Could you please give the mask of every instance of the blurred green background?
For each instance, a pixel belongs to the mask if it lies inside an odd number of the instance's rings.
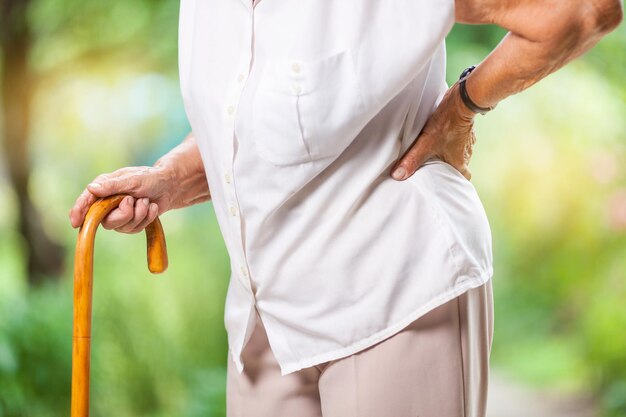
[[[2,98],[0,173],[0,417],[69,415],[71,352],[73,252],[77,231],[69,225],[68,211],[83,188],[96,175],[130,165],[150,165],[182,139],[189,129],[178,88],[176,51],[179,2],[171,0],[112,0],[105,2],[82,2],[75,0],[2,0],[0,11]],[[626,142],[626,25],[622,25],[583,57],[524,92],[502,102],[494,112],[477,119],[477,141],[470,169],[491,222],[494,242],[495,330],[491,372],[506,375],[533,389],[584,396],[602,416],[626,416]],[[224,416],[225,369],[227,345],[222,312],[229,273],[228,258],[210,202],[179,211],[166,213],[162,218],[168,241],[170,268],[164,275],[150,276],[145,264],[145,236],[100,231],[96,246],[92,365],[92,416]],[[497,27],[456,25],[448,39],[448,82],[452,83],[464,67],[481,61],[505,34]]]

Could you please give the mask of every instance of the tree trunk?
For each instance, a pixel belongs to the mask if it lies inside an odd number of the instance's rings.
[[[48,278],[58,277],[63,268],[64,250],[62,246],[50,239],[43,229],[40,215],[29,196],[28,187],[31,167],[28,152],[29,126],[34,77],[28,65],[28,59],[31,43],[31,34],[26,15],[30,0],[2,0],[0,12],[0,44],[3,64],[2,77],[2,108],[4,124],[4,131],[2,144],[5,151],[10,180],[17,197],[19,233],[23,236],[29,284],[37,285]]]

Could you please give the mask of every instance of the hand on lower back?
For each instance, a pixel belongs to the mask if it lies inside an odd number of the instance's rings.
[[[458,83],[455,83],[446,93],[437,108],[427,121],[417,139],[393,167],[391,173],[395,172],[396,167],[404,167],[405,175],[400,178],[393,177],[398,180],[409,178],[429,157],[435,157],[448,163],[457,169],[470,181],[471,173],[468,166],[472,153],[472,148],[475,142],[473,123],[474,115],[461,101],[458,90]]]

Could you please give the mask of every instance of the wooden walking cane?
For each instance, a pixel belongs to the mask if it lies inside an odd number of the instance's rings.
[[[94,247],[96,231],[103,218],[121,202],[126,195],[115,195],[105,198],[98,199],[89,209],[84,221],[79,230],[75,254],[74,285],[74,311],[73,334],[72,363],[71,405],[71,417],[89,417],[89,384],[90,362],[93,268]],[[151,224],[146,227],[148,268],[153,273],[160,273],[166,270],[168,264],[165,237],[160,221],[157,217]]]

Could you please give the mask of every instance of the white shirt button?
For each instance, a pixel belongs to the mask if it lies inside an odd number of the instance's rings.
[[[295,94],[299,94],[301,91],[301,86],[298,84],[294,84],[292,87],[292,89]]]
[[[227,111],[229,115],[232,115],[233,114],[235,109],[234,110],[234,106],[230,105],[227,107]]]
[[[239,73],[237,79],[238,82],[242,82],[244,79],[244,75],[241,73]]]
[[[230,213],[232,216],[236,216],[238,211],[236,207],[232,205],[230,205],[229,208]]]
[[[248,274],[247,270],[245,266],[241,265],[240,267],[240,271],[243,276],[246,277],[248,276]]]
[[[230,184],[231,182],[231,178],[230,174],[226,173],[224,175],[224,179],[226,183]]]
[[[294,73],[299,73],[301,70],[301,66],[297,63],[293,63],[291,68]]]

